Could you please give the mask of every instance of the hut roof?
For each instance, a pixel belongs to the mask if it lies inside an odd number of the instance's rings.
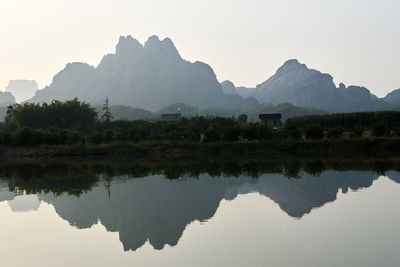
[[[277,113],[275,114],[261,114],[259,115],[259,119],[263,120],[267,120],[269,119],[274,120],[283,118],[282,117],[282,115]]]

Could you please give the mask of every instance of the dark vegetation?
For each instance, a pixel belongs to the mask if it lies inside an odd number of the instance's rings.
[[[198,149],[204,151],[201,147],[207,146],[207,151],[214,150],[229,151],[233,147],[240,152],[247,150],[296,152],[298,150],[305,151],[317,151],[346,152],[346,148],[370,153],[372,148],[378,151],[380,146],[394,149],[398,146],[400,133],[400,112],[373,112],[307,116],[289,119],[283,127],[276,131],[258,123],[247,122],[248,116],[244,113],[236,118],[225,118],[210,116],[183,117],[179,121],[171,122],[156,120],[151,121],[145,120],[112,120],[111,110],[105,109],[109,113],[106,119],[99,119],[99,115],[90,105],[74,99],[66,102],[54,101],[50,104],[16,104],[8,108],[6,120],[0,130],[0,144],[4,146],[21,146],[30,147],[42,145],[63,146],[65,152],[56,152],[67,155],[89,154],[94,155],[118,154],[117,151],[126,151],[133,154],[147,150],[165,150],[169,147],[174,147],[188,151]],[[101,148],[110,151],[102,153]]]
[[[346,131],[356,136],[361,136],[367,131],[371,131],[369,135],[376,136],[400,136],[400,112],[396,111],[378,111],[376,112],[339,113],[335,114],[319,115],[305,116],[292,118],[287,121],[287,124],[300,129],[305,130],[311,127],[319,127],[327,132],[328,137],[340,137],[341,133]]]
[[[143,160],[131,159],[119,160],[97,158],[73,160],[57,160],[37,163],[32,161],[0,162],[0,181],[7,182],[11,191],[19,191],[31,194],[52,192],[58,195],[64,193],[79,195],[90,190],[94,186],[99,183],[108,183],[112,180],[121,179],[141,178],[151,175],[164,175],[168,179],[178,179],[183,176],[197,178],[202,174],[207,174],[213,177],[239,177],[244,175],[256,179],[266,173],[281,173],[289,179],[300,179],[306,174],[317,176],[328,170],[342,171],[353,170],[372,171],[382,176],[388,171],[400,171],[400,159],[379,159],[369,158],[347,159],[329,158],[325,159],[313,158],[303,158],[302,160],[292,157],[276,158],[250,157],[246,159],[233,157],[224,159],[209,158],[205,159],[196,158],[173,160]]]

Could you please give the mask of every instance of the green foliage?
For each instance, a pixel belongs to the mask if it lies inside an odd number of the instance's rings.
[[[0,145],[33,146],[44,144],[51,145],[86,144],[86,143],[95,145],[116,142],[146,143],[167,141],[198,142],[237,142],[241,141],[298,140],[304,135],[309,139],[322,139],[326,133],[326,138],[337,139],[342,138],[346,135],[352,137],[361,137],[365,131],[372,132],[374,136],[393,136],[400,135],[400,123],[391,121],[397,118],[397,113],[389,112],[340,114],[317,116],[309,116],[290,120],[281,128],[276,131],[258,123],[244,123],[245,119],[244,113],[239,119],[208,116],[200,117],[182,118],[176,122],[138,120],[134,121],[121,120],[113,121],[96,120],[96,114],[90,106],[75,100],[64,102],[53,101],[50,105],[27,104],[11,106],[8,110],[7,122],[3,125],[0,124]],[[354,122],[360,120],[356,125],[348,124],[348,120]],[[369,125],[367,129],[365,125]]]
[[[297,140],[301,138],[302,134],[300,130],[296,126],[292,125],[286,125],[288,126],[284,126],[283,130],[283,134],[285,138],[290,139]]]
[[[206,130],[204,136],[205,134],[205,141],[220,141],[221,137],[221,134],[219,130],[215,127],[211,126]]]
[[[306,138],[309,139],[322,139],[324,135],[323,128],[317,125],[313,125],[308,127],[305,130]]]
[[[92,133],[89,136],[89,141],[94,144],[100,144],[104,141],[104,137],[102,133],[98,131],[96,131]]]
[[[250,123],[242,127],[242,135],[244,139],[251,140],[255,140],[259,138],[259,125],[255,123]]]
[[[372,132],[374,136],[379,137],[385,135],[386,129],[386,125],[381,122],[382,123],[377,123],[372,126]]]
[[[240,135],[241,135],[241,128],[237,125],[233,126],[229,126],[223,129],[222,135],[222,139],[224,140],[231,141],[236,141],[238,140]]]
[[[73,100],[62,102],[54,100],[49,104],[45,103],[41,104],[30,103],[16,104],[8,107],[5,121],[7,126],[10,128],[20,128],[43,129],[54,127],[64,129],[89,130],[94,124],[97,117],[97,113],[89,104],[73,99]]]
[[[260,125],[258,128],[258,132],[257,139],[260,140],[269,140],[277,137],[277,135],[275,131],[268,127],[263,125]]]
[[[362,137],[364,131],[362,130],[364,129],[358,128],[353,128],[355,129],[351,129],[350,136],[354,138]]]
[[[327,137],[330,138],[338,138],[342,137],[345,130],[343,127],[336,127],[327,131]]]
[[[81,139],[81,133],[73,130],[59,129],[54,128],[46,129],[37,129],[23,128],[19,128],[14,132],[10,132],[6,131],[0,132],[0,144],[3,145],[28,146],[34,146],[43,144],[52,145],[66,145],[76,143]]]
[[[357,129],[371,129],[374,125],[379,124],[383,124],[387,128],[395,128],[400,120],[400,112],[396,111],[381,111],[377,112],[369,112],[347,113],[306,116],[288,119],[287,124],[290,125],[294,125],[300,128],[304,129],[312,125],[318,125],[325,129],[330,129],[338,127],[341,127],[347,130]]]

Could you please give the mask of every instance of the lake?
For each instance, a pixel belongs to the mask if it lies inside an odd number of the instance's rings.
[[[400,202],[400,161],[393,159],[326,160],[312,159],[299,161],[295,159],[265,160],[261,159],[247,160],[168,160],[147,161],[94,159],[46,162],[0,163],[0,252],[1,266],[367,266],[400,266],[400,214],[398,206]]]

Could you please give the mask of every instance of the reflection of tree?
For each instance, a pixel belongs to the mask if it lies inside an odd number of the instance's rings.
[[[34,194],[43,192],[47,193],[51,192],[57,195],[66,192],[73,195],[79,195],[91,189],[92,187],[99,180],[95,174],[79,165],[78,166],[64,163],[43,165],[28,163],[30,164],[6,165],[0,165],[0,169],[1,179],[7,181],[10,191],[25,192],[28,194]]]
[[[302,175],[301,174],[301,166],[299,161],[290,161],[286,163],[283,169],[283,173],[286,177],[291,178],[299,179]]]
[[[305,173],[317,176],[326,170],[371,170],[382,176],[389,170],[400,170],[400,161],[395,159],[383,160],[359,159],[312,159],[297,160],[290,158],[269,158],[232,159],[227,158],[223,160],[217,159],[187,159],[171,160],[166,159],[160,160],[104,160],[52,161],[46,164],[42,163],[38,164],[30,162],[24,163],[0,163],[0,180],[7,181],[10,190],[17,188],[25,190],[29,193],[46,192],[54,192],[60,194],[64,192],[77,195],[90,189],[98,180],[102,180],[108,185],[112,177],[127,175],[132,178],[141,178],[151,174],[159,174],[164,175],[169,179],[177,179],[183,176],[198,178],[202,174],[206,173],[212,177],[236,177],[245,176],[257,178],[266,173],[280,173],[289,178],[301,178]]]
[[[316,176],[318,176],[323,172],[326,170],[325,164],[323,160],[310,160],[305,163],[304,170],[307,173]]]

